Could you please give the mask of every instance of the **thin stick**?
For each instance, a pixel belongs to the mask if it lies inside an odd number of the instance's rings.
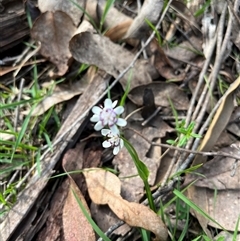
[[[193,114],[192,118],[196,123],[193,131],[198,134],[203,135],[199,132],[198,131],[199,127],[202,122],[203,119],[206,112],[207,106],[209,102],[210,97],[210,93],[213,93],[214,88],[216,84],[217,76],[219,72],[222,61],[222,58],[225,51],[225,45],[223,44],[221,50],[219,46],[222,44],[223,32],[222,34],[224,24],[225,22],[225,17],[227,8],[227,4],[225,4],[225,5],[220,18],[217,30],[217,38],[215,34],[214,42],[216,45],[216,40],[218,41],[217,48],[217,54],[212,73],[209,77],[210,83],[210,87],[206,84],[203,91],[201,95],[197,106]],[[194,140],[192,137],[188,142],[186,146],[186,149],[197,150],[197,145],[195,148],[191,148],[192,144],[193,144]],[[185,153],[180,157],[179,164],[181,166],[186,159],[186,155]],[[226,38],[225,36],[224,43]],[[223,50],[224,47],[224,52]]]
[[[175,150],[182,152],[198,155],[209,156],[218,156],[229,157],[235,159],[240,160],[240,156],[238,155],[234,155],[219,151],[220,152],[207,152],[195,151],[189,150],[182,148],[174,146],[173,146],[166,144],[161,144],[153,142],[148,139],[139,132],[134,129],[130,127],[126,127],[125,129],[128,129],[134,132],[140,136],[146,141],[150,144],[154,146],[158,146]]]

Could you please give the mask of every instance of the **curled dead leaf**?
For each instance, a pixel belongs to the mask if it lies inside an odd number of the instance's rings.
[[[48,59],[57,66],[58,70],[58,75],[61,76],[67,72],[68,68],[68,63],[71,57],[71,54],[68,48],[69,42],[76,30],[76,28],[73,23],[71,18],[65,13],[60,11],[54,12],[46,12],[41,15],[35,22],[31,31],[31,34],[34,39],[41,42],[42,46],[41,45],[40,53]]]
[[[109,38],[97,34],[93,34],[88,32],[84,32],[76,35],[71,39],[70,44],[70,50],[74,58],[78,61],[86,64],[95,65],[115,77],[115,78],[130,65],[134,58],[134,54],[125,49],[121,46],[112,42]],[[152,78],[158,76],[156,69],[148,62],[144,60],[137,60],[135,64],[132,69],[130,69],[120,81],[120,82],[124,89],[126,88],[128,81],[130,75],[131,77],[131,85],[130,89],[143,84],[150,83]]]
[[[162,221],[159,216],[146,206],[137,203],[129,202],[123,199],[120,195],[121,183],[117,176],[111,173],[101,169],[91,168],[93,169],[88,169],[83,173],[86,179],[89,194],[93,202],[97,204],[108,204],[114,213],[121,219],[131,226],[139,227],[143,228],[152,232],[156,235],[156,241],[166,241],[168,236],[167,228]]]

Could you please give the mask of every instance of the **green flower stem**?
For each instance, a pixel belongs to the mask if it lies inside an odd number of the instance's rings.
[[[146,165],[140,160],[136,151],[134,148],[125,138],[121,137],[123,139],[124,143],[125,146],[132,158],[137,169],[138,173],[140,177],[143,181],[146,193],[150,208],[155,212],[156,212],[156,208],[154,203],[150,187],[148,182],[149,172],[149,171]]]
[[[144,183],[146,193],[150,208],[156,213],[156,209],[153,198],[150,187],[148,181],[143,181]]]

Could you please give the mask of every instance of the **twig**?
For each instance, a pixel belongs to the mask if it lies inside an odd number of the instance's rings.
[[[240,5],[240,4],[239,0],[235,0],[234,7],[231,1],[229,0],[227,0],[229,7],[231,10],[234,16],[238,22],[239,25],[240,23],[240,19],[237,13],[235,12],[237,12]]]
[[[224,55],[231,33],[232,28],[233,16],[231,12],[232,11],[229,11],[230,15],[227,28],[226,34],[225,35],[223,43],[222,41],[222,46],[219,54],[219,58],[216,58],[215,64],[214,66],[214,70],[212,73],[212,78],[213,78],[217,79],[217,75],[221,65],[222,59]],[[199,134],[202,135],[205,131],[207,127],[210,123],[212,119],[223,100],[228,94],[228,90],[220,99],[211,112],[208,117],[199,131]],[[191,161],[192,161],[193,157],[192,153],[182,165],[184,166],[188,166]],[[196,139],[191,149],[195,151],[198,147],[199,145],[200,139]],[[206,104],[206,100],[204,104],[205,106]],[[210,88],[212,89],[212,85]]]
[[[38,46],[35,48],[37,49],[35,49],[26,56],[25,57],[22,62],[18,67],[18,68],[13,74],[14,79],[15,79],[19,72],[26,62],[40,50],[41,46],[41,42],[38,42]],[[28,51],[29,46],[27,49]]]
[[[154,146],[158,146],[175,150],[182,152],[198,155],[209,156],[218,156],[229,157],[235,159],[240,160],[240,156],[238,155],[232,155],[224,152],[218,151],[220,152],[205,152],[189,150],[182,148],[174,146],[173,146],[166,144],[161,144],[153,142],[148,139],[139,132],[134,129],[130,127],[126,127],[125,129],[128,129],[134,132],[140,136],[146,141],[150,144]]]
[[[199,127],[202,122],[204,115],[205,115],[208,103],[209,103],[210,95],[209,93],[213,93],[217,78],[220,68],[222,61],[223,53],[222,49],[224,48],[219,49],[219,43],[221,44],[222,43],[221,38],[223,38],[223,34],[222,31],[225,21],[225,17],[227,8],[227,4],[225,4],[225,6],[222,12],[219,22],[217,30],[217,33],[218,39],[215,34],[214,42],[213,40],[212,43],[213,44],[211,47],[214,47],[216,43],[216,40],[218,40],[217,54],[213,70],[210,76],[209,77],[210,85],[206,84],[204,88],[203,92],[202,92],[195,110],[192,116],[192,121],[193,119],[196,123],[196,124],[193,131],[201,135],[204,134],[199,132],[198,131]],[[182,165],[186,160],[186,154],[182,154],[179,160],[179,165]],[[190,149],[195,139],[191,138],[188,142],[186,146],[186,149]],[[193,147],[195,148],[191,148],[191,150],[196,150],[197,146]],[[211,56],[214,49],[211,48]],[[186,165],[188,166],[190,161],[189,159]],[[209,121],[211,121],[210,118]]]
[[[150,122],[159,112],[161,109],[160,105],[158,108],[157,106],[157,109],[144,121],[143,121],[141,125],[144,126]]]
[[[145,107],[141,107],[137,109],[136,109],[130,113],[125,117],[125,120],[128,120],[131,116],[140,111]]]
[[[224,25],[224,22],[225,18],[223,17],[221,17],[226,15],[227,4],[226,3],[222,13],[219,24],[218,29],[219,30],[218,33],[218,40],[221,44],[221,48],[217,54],[216,59],[214,63],[213,71],[212,71],[210,79],[211,79],[211,82],[209,87],[205,86],[207,92],[213,93],[214,88],[216,83],[217,77],[218,74],[221,66],[223,56],[225,52],[226,47],[229,40],[230,34],[232,32],[228,32],[229,28],[229,24],[228,27],[228,29],[225,35],[224,41],[222,41],[219,39],[223,37],[221,30]],[[210,95],[209,93],[206,97],[202,107],[200,113],[198,113],[198,116],[196,120],[196,125],[194,129],[195,132],[198,128],[198,127],[202,121],[204,114],[205,114],[208,102],[209,102]]]

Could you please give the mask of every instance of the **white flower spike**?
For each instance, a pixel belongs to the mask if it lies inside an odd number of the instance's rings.
[[[111,99],[105,99],[104,103],[104,107],[93,106],[92,111],[94,114],[91,118],[90,120],[93,122],[97,122],[94,127],[95,130],[98,131],[102,129],[103,127],[108,126],[112,132],[116,133],[117,131],[118,133],[118,127],[116,126],[122,126],[120,127],[126,126],[127,122],[123,118],[119,118],[118,115],[122,114],[124,111],[124,107],[120,106],[116,107],[117,103],[117,100],[113,102],[112,101]]]
[[[116,155],[117,155],[121,148],[122,149],[124,145],[124,144],[123,140],[120,138],[120,134],[119,131],[115,132],[110,131],[112,130],[106,129],[102,129],[101,132],[102,135],[107,137],[108,139],[103,142],[102,145],[105,148],[113,147],[113,154]]]

